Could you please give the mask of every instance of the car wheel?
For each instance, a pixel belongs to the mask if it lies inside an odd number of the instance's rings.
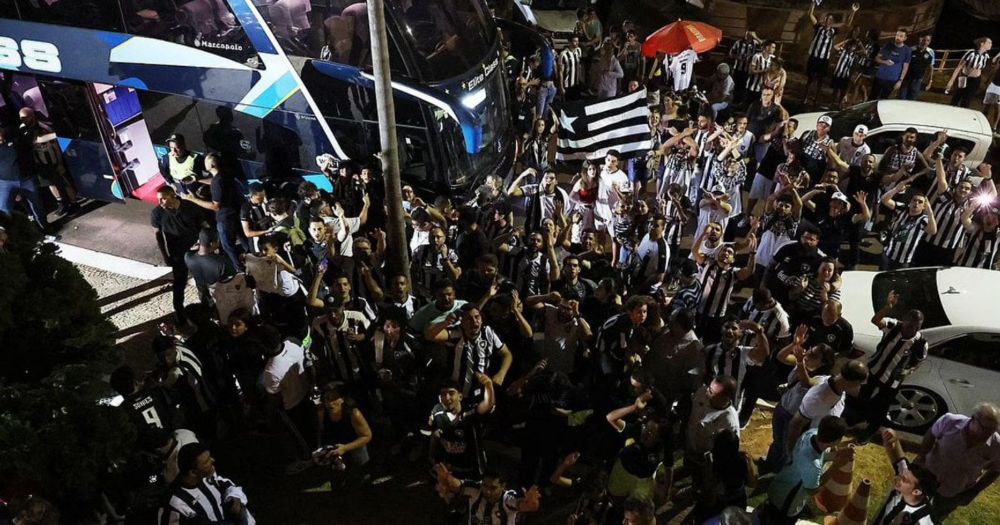
[[[926,388],[910,385],[902,385],[896,395],[890,406],[887,417],[891,426],[897,429],[913,433],[924,433],[943,414],[948,410],[946,404],[941,396]]]

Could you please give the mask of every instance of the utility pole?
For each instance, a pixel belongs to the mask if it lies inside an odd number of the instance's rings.
[[[382,173],[384,178],[386,201],[382,203],[371,203],[375,205],[383,205],[387,208],[386,241],[386,277],[401,273],[410,279],[408,245],[405,235],[401,189],[399,158],[394,105],[390,71],[389,48],[386,27],[383,0],[368,0],[367,4],[378,116],[380,132]]]

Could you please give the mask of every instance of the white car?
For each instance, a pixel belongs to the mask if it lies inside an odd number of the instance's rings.
[[[843,316],[852,324],[855,335],[854,346],[869,356],[874,353],[882,332],[870,322],[875,312],[882,308],[890,291],[895,289],[901,296],[895,310],[897,316],[910,309],[920,309],[925,317],[922,333],[929,345],[929,357],[912,374],[906,377],[890,409],[888,418],[891,425],[905,431],[922,434],[942,413],[952,412],[969,414],[977,403],[984,400],[997,401],[1000,395],[1000,272],[960,267],[926,267],[884,272],[853,271],[844,273],[842,290]]]
[[[856,125],[863,124],[869,128],[866,142],[879,159],[887,148],[898,143],[906,128],[913,127],[918,130],[917,146],[921,151],[933,141],[938,131],[947,130],[949,137],[947,143],[950,151],[960,146],[969,151],[964,163],[973,169],[984,161],[993,141],[993,132],[986,117],[979,111],[940,104],[901,100],[880,100],[862,103],[840,111],[804,113],[793,116],[799,123],[795,133],[798,138],[815,127],[820,116],[828,115],[834,120],[829,135],[835,140],[851,136]]]

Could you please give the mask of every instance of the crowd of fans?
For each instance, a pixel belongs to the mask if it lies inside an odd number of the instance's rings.
[[[542,511],[550,495],[574,494],[579,500],[565,522],[652,524],[663,511],[690,507],[688,522],[744,523],[748,487],[774,474],[756,517],[764,523],[793,523],[818,485],[825,458],[848,441],[883,443],[898,476],[875,524],[931,523],[968,504],[1000,475],[1000,408],[985,402],[971,415],[945,414],[929,429],[917,459],[907,461],[893,432],[882,428],[898,386],[927,356],[921,311],[896,308],[903,290],[890,292],[871,321],[885,334],[871,356],[854,352],[852,326],[842,317],[841,272],[858,266],[864,247],[880,242],[882,270],[941,264],[995,269],[999,206],[989,164],[966,167],[966,150],[945,148],[946,132],[921,151],[913,128],[877,159],[860,124],[849,137],[830,136],[832,117],[824,116],[802,135],[782,105],[787,75],[772,43],[747,32],[699,91],[693,85],[694,52],[642,59],[635,30],[628,22],[606,36],[594,10],[581,12],[577,34],[560,53],[551,79],[535,58],[511,74],[522,133],[516,170],[510,178],[489,176],[469,200],[425,199],[404,187],[410,273],[388,271],[383,184],[375,167],[320,159],[332,192],[306,181],[293,188],[241,183],[217,156],[189,151],[182,136],[171,137],[165,177],[151,221],[164,263],[172,269],[175,317],[151,343],[157,366],[147,373],[122,365],[109,378],[140,432],[137,443],[166,494],[157,504],[157,523],[254,523],[246,493],[216,471],[210,445],[260,425],[287,429],[287,472],[325,468],[334,487],[379,491],[373,483],[373,454],[427,462],[438,495],[449,503],[445,523],[514,523],[524,514]],[[817,29],[809,50],[806,98],[821,104],[828,74],[832,105],[870,97],[918,98],[933,72],[928,36],[911,49],[903,30],[885,47],[856,28],[841,40],[831,18],[811,15]],[[553,162],[554,102],[614,95],[644,87],[650,92],[652,149],[629,159],[615,151],[585,162],[566,184]],[[774,403],[771,446],[764,458],[749,458],[739,440],[760,399]],[[958,105],[967,104],[987,63],[988,38],[966,57],[948,84]],[[14,143],[0,134],[1,188],[25,189]],[[518,460],[497,460],[488,442],[519,448]],[[185,305],[184,289],[192,277],[199,302]],[[108,506],[134,505],[121,495]]]

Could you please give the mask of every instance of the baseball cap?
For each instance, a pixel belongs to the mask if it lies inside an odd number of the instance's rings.
[[[716,183],[711,189],[711,193],[717,193],[722,194],[726,193],[726,189],[724,185],[721,183]]]
[[[855,127],[854,132],[856,134],[858,133],[867,135],[867,134],[869,130],[867,126],[863,124],[860,124]]]
[[[818,123],[823,123],[829,126],[832,126],[833,120],[829,115],[824,115],[820,117],[819,118],[817,122]]]
[[[839,191],[832,193],[831,197],[831,200],[839,200],[846,203],[849,203],[849,200],[845,194]]]

